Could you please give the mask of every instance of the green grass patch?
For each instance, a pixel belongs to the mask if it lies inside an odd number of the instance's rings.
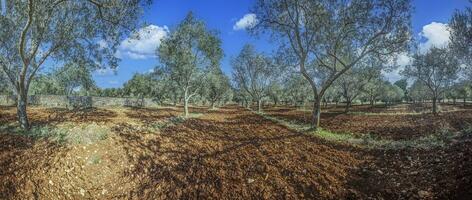
[[[184,122],[188,119],[182,116],[175,116],[163,121],[160,121],[150,124],[148,128],[151,132],[153,132],[164,129],[170,127],[175,126]]]
[[[34,126],[29,129],[31,130],[22,130],[19,126],[15,124],[11,124],[0,126],[0,131],[7,133],[22,135],[34,138],[35,139],[47,139],[54,142],[61,144],[92,144],[98,141],[107,139],[110,132],[110,130],[108,127],[99,125],[95,123],[87,124],[81,124],[67,123],[56,126],[49,125],[39,126]]]
[[[295,131],[311,135],[329,141],[343,143],[365,148],[399,149],[409,148],[428,149],[445,146],[454,139],[465,133],[472,134],[472,126],[461,133],[460,134],[452,132],[447,129],[442,129],[437,133],[414,139],[408,140],[394,140],[377,137],[371,134],[363,134],[341,133],[334,132],[320,128],[314,132],[311,128],[310,125],[290,122],[262,113],[254,112],[257,114],[268,120],[275,122]]]

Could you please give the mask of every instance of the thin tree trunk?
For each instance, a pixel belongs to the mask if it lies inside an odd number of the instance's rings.
[[[320,124],[321,106],[321,98],[316,98],[314,103],[313,112],[313,117],[312,126],[314,130],[317,130],[319,128]]]
[[[348,113],[351,106],[351,102],[349,99],[346,103],[345,109],[345,113]]]
[[[188,117],[189,113],[188,106],[188,101],[186,98],[184,101],[184,109],[185,117]]]
[[[261,112],[262,110],[262,100],[259,99],[257,102],[258,112]]]
[[[211,103],[211,109],[215,109],[215,102],[213,100]]]
[[[189,112],[188,109],[188,91],[189,90],[185,89],[184,94],[184,113],[185,117],[188,117]]]
[[[433,114],[437,114],[437,98],[435,97],[433,97],[433,104],[432,108],[433,110]]]
[[[28,119],[27,114],[27,93],[24,89],[20,89],[20,91],[18,91],[17,100],[17,115],[19,123],[21,128],[27,130],[30,128]]]

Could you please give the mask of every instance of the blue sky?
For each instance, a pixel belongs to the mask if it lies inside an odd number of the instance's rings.
[[[191,10],[196,16],[196,17],[204,21],[209,29],[218,31],[222,41],[222,45],[225,55],[221,65],[224,72],[230,75],[231,73],[230,58],[238,54],[240,50],[245,43],[251,43],[255,45],[258,50],[269,53],[273,51],[276,45],[272,43],[267,37],[256,37],[252,36],[245,31],[243,27],[235,27],[236,23],[244,17],[249,11],[255,0],[156,0],[151,7],[146,10],[144,15],[141,20],[149,26],[142,31],[148,37],[143,37],[145,41],[136,41],[131,39],[123,40],[119,55],[122,61],[115,73],[108,70],[103,70],[94,73],[94,78],[99,86],[105,88],[116,87],[120,87],[136,73],[140,73],[147,72],[155,67],[158,62],[151,50],[157,47],[159,41],[168,31],[173,29],[186,15]],[[470,4],[467,0],[414,0],[413,5],[415,8],[413,15],[412,23],[415,36],[423,43],[422,47],[426,49],[433,45],[442,45],[448,42],[448,33],[445,25],[449,20],[452,13],[455,9],[463,9]],[[398,71],[386,74],[389,79],[393,81],[399,78]],[[402,60],[403,64],[409,61],[408,56],[404,55]],[[239,23],[239,25],[244,25],[244,20]],[[246,21],[252,16],[246,16]]]

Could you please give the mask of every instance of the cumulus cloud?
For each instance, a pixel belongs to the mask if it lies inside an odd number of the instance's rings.
[[[407,65],[411,64],[412,60],[412,58],[406,53],[401,53],[397,56],[396,60],[396,64],[401,67],[403,67]]]
[[[393,59],[389,61],[388,65],[391,66],[396,66],[392,68],[394,69],[389,69],[385,70],[382,72],[385,77],[392,83],[402,78],[401,71],[405,70],[405,66],[410,65],[412,61],[413,58],[406,52],[402,52],[402,53],[397,54]]]
[[[97,70],[96,69],[96,74],[99,76],[107,76],[116,75],[116,70],[118,70],[118,68],[114,69],[108,68],[101,68]]]
[[[161,40],[167,36],[169,32],[169,30],[167,26],[160,27],[155,25],[150,25],[140,29],[137,33],[121,42],[117,55],[118,57],[122,58],[126,57],[132,59],[146,59],[156,57],[155,52],[157,48],[161,43]]]
[[[257,19],[256,14],[254,14],[250,13],[245,15],[240,19],[239,19],[233,27],[233,30],[243,30],[247,29],[252,28],[257,24]]]
[[[419,34],[422,39],[425,39],[425,42],[421,43],[419,46],[419,48],[421,52],[425,52],[431,48],[432,47],[440,47],[438,48],[445,47],[449,42],[450,32],[447,24],[435,22],[432,22],[432,23],[425,25],[422,30]]]
[[[110,84],[113,85],[118,85],[118,81],[116,80],[111,80],[107,82]]]

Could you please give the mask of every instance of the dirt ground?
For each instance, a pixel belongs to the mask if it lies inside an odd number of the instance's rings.
[[[400,140],[405,140],[417,138],[437,133],[443,130],[453,131],[459,131],[472,126],[472,108],[466,107],[447,105],[441,106],[443,110],[448,111],[440,113],[436,116],[430,113],[413,113],[413,108],[409,105],[404,104],[385,108],[382,106],[377,106],[373,108],[369,106],[355,106],[351,109],[352,113],[344,113],[342,108],[335,108],[331,107],[325,110],[321,115],[321,122],[322,127],[331,131],[338,132],[358,134],[370,134],[376,137],[387,139]],[[296,108],[278,107],[272,107],[265,110],[269,115],[297,123],[310,123],[311,119],[310,111],[304,111]]]
[[[0,199],[370,199],[472,199],[472,138],[464,137],[447,147],[428,150],[407,149],[397,150],[366,149],[333,143],[308,135],[296,132],[236,106],[229,106],[215,110],[194,108],[190,111],[200,115],[172,126],[150,129],[151,125],[157,122],[165,123],[180,114],[180,108],[142,109],[121,108],[111,109],[97,109],[78,113],[57,109],[32,108],[28,110],[32,123],[37,125],[48,124],[58,124],[70,122],[78,124],[96,123],[100,125],[110,127],[112,134],[107,138],[92,144],[61,145],[45,139],[33,139],[29,137],[10,133],[6,129],[0,135]],[[1,107],[0,112],[0,125],[15,121],[14,109]],[[355,117],[372,117],[368,116],[326,116],[323,123],[335,130],[334,122],[329,126],[330,120],[347,121],[353,122]],[[461,126],[463,118],[458,118],[451,126]],[[385,137],[390,134],[399,133],[400,129],[389,128],[395,131],[385,133]],[[271,114],[291,113],[296,111],[275,111]],[[470,120],[472,116],[464,112],[460,116],[464,115],[466,120]],[[408,118],[401,118],[407,127],[410,123]],[[398,119],[386,117],[386,121]],[[425,126],[424,131],[433,129]]]

